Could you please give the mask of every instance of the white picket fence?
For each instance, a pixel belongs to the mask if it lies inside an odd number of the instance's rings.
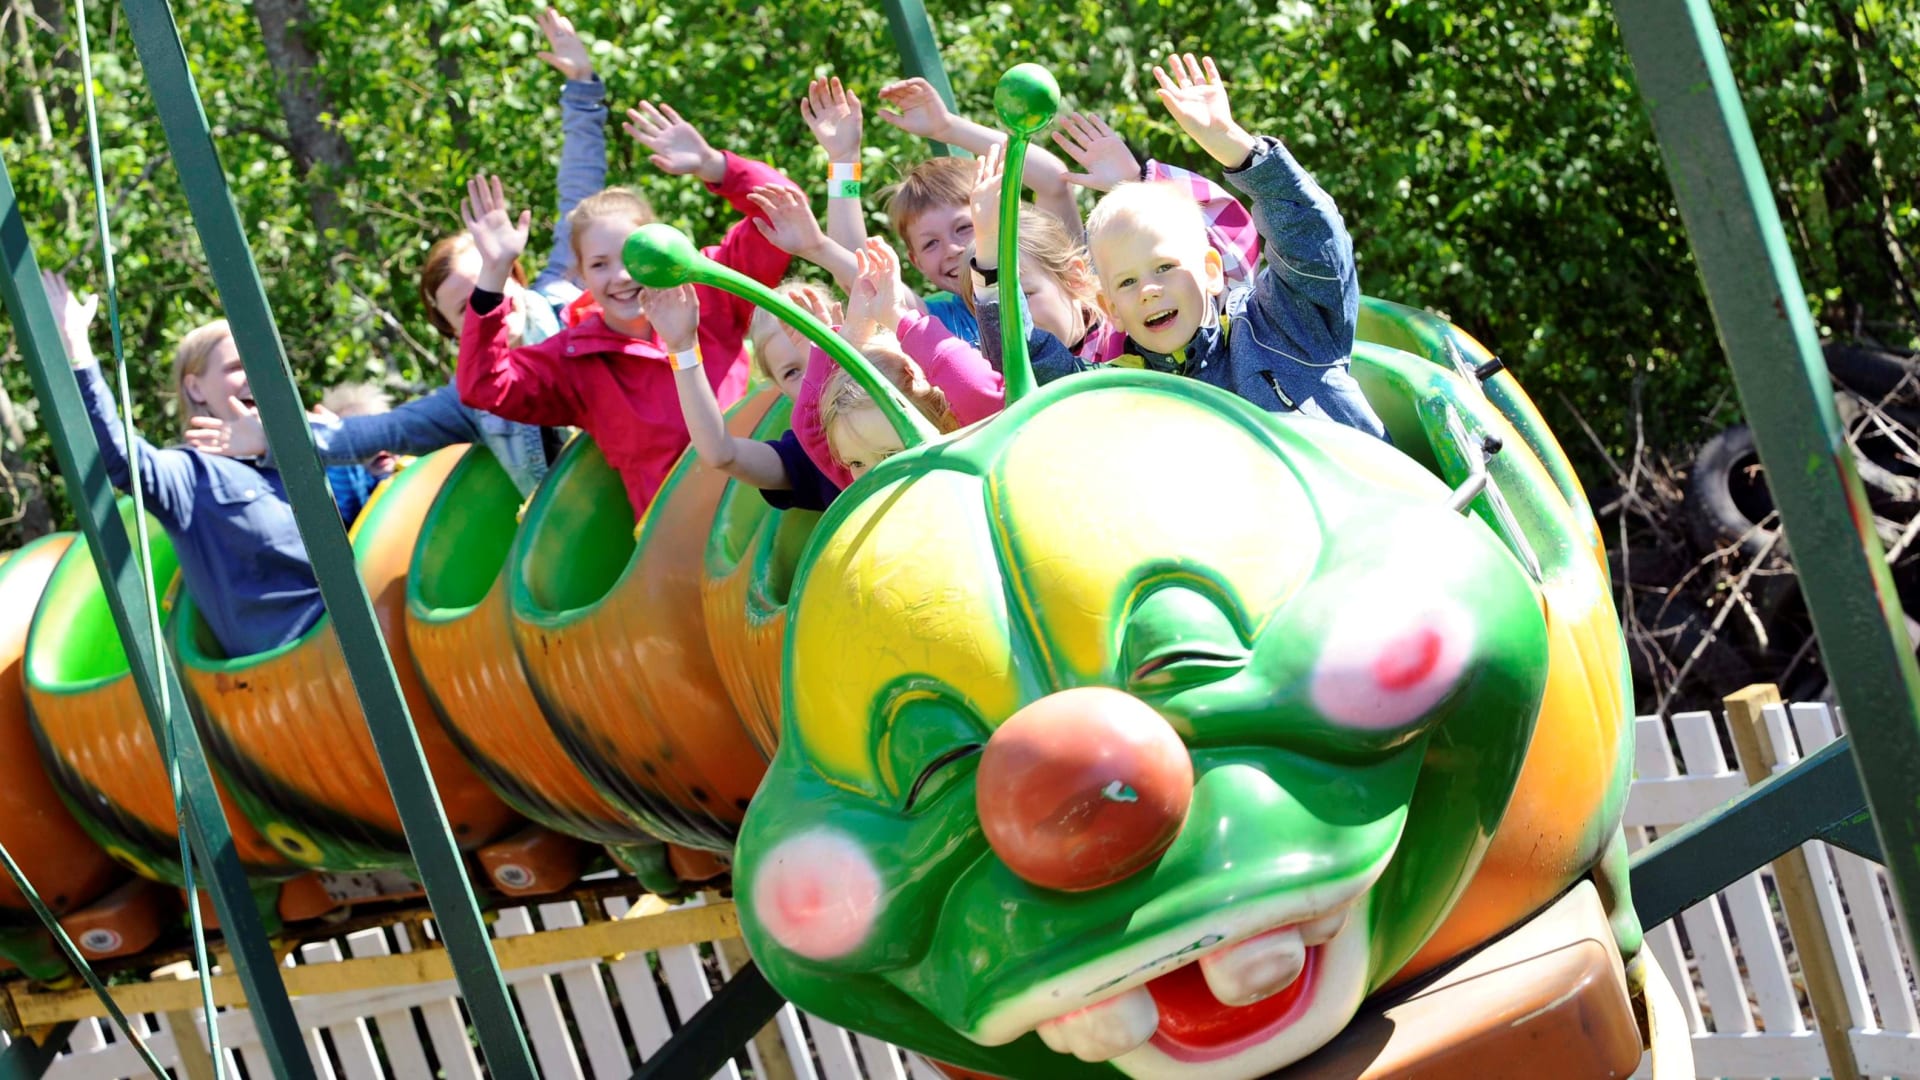
[[[1698,1076],[1777,1078],[1830,1076],[1769,873],[1762,870],[1648,934],[1648,945],[1680,996],[1692,1029]],[[508,972],[541,1073],[549,1080],[623,1080],[712,995],[728,972],[721,950],[711,946],[684,946],[607,962],[581,961]],[[1916,1016],[1913,970],[1880,867],[1817,841],[1806,846],[1827,931],[1845,982],[1856,1061],[1867,1076],[1920,1077],[1920,1020]],[[452,982],[296,1000],[314,1060],[324,1080],[477,1080],[482,1074]],[[1636,775],[1626,814],[1633,847],[1713,809],[1744,788],[1710,713],[1639,718]],[[787,1008],[777,1018],[788,1064],[797,1080],[938,1080],[938,1073],[914,1055]],[[81,1023],[48,1080],[102,1080],[146,1075],[130,1047],[103,1021]],[[1823,705],[1767,709],[1774,745],[1811,753],[1836,737],[1836,721]],[[298,963],[322,963],[410,950],[409,929],[400,925],[304,946]],[[583,924],[579,904],[555,903],[505,910],[494,929],[502,937]],[[247,1012],[227,1009],[219,1015],[222,1040],[252,1080],[271,1076]],[[162,1062],[177,1064],[176,1034],[163,1016],[136,1018]],[[756,1079],[769,1076],[754,1047],[743,1058]],[[618,919],[630,902],[609,898],[605,913]],[[742,1069],[730,1064],[716,1080],[742,1080]]]

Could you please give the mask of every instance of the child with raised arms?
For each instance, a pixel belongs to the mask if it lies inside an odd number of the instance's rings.
[[[1160,99],[1185,132],[1226,168],[1227,179],[1251,198],[1254,218],[1265,244],[1267,263],[1252,286],[1227,287],[1220,257],[1208,244],[1205,218],[1187,190],[1165,183],[1122,184],[1101,199],[1088,219],[1088,247],[1101,287],[1101,307],[1127,338],[1116,364],[1177,373],[1222,387],[1268,410],[1323,418],[1384,438],[1385,430],[1348,368],[1358,316],[1359,291],[1351,239],[1333,201],[1275,137],[1254,137],[1233,120],[1226,88],[1211,57],[1202,62],[1189,54],[1154,69]]]
[[[527,424],[578,426],[590,433],[623,480],[636,516],[642,514],[689,440],[674,384],[674,365],[685,362],[665,349],[649,319],[641,286],[629,275],[621,256],[627,236],[656,217],[644,197],[628,188],[609,188],[582,201],[570,216],[573,247],[584,282],[601,311],[538,345],[513,348],[508,320],[515,300],[502,294],[512,265],[526,244],[531,215],[511,216],[499,179],[474,178],[462,211],[483,264],[463,325],[457,381],[463,403]],[[628,113],[627,133],[651,151],[651,163],[669,174],[697,176],[744,215],[706,255],[769,286],[783,279],[792,258],[752,221],[760,212],[748,196],[758,187],[792,185],[773,167],[712,148],[694,127],[670,107],[646,102]],[[695,285],[700,311],[697,338],[705,372],[718,399],[726,405],[741,397],[747,383],[748,359],[744,344],[754,305],[723,291]]]

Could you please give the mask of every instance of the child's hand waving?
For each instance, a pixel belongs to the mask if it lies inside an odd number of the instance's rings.
[[[823,298],[809,290],[799,292],[791,297],[793,302],[829,329],[842,325],[845,320],[845,310],[839,301]],[[804,352],[812,347],[812,342],[801,329],[781,318],[779,324],[781,331],[794,346]]]
[[[976,265],[984,269],[996,268],[999,251],[999,211],[1005,163],[1005,144],[996,144],[977,159],[975,180],[970,199],[970,207],[974,228],[973,241],[975,252],[973,258]]]
[[[1254,138],[1232,119],[1226,87],[1211,56],[1199,61],[1190,53],[1182,57],[1176,54],[1166,63],[1172,74],[1157,65],[1152,71],[1160,86],[1159,98],[1187,134],[1212,156],[1228,168],[1238,168],[1246,162],[1255,147]]]
[[[710,146],[694,125],[684,119],[668,104],[657,105],[643,100],[638,108],[627,110],[628,122],[622,125],[627,134],[651,151],[650,161],[656,167],[672,175],[694,175],[706,182],[716,184],[725,178],[726,165],[725,156]]]
[[[692,285],[682,285],[668,289],[646,289],[643,294],[643,306],[649,322],[659,336],[663,346],[670,352],[683,352],[696,348],[698,343],[699,308],[698,297]]]
[[[809,200],[798,188],[785,185],[762,185],[753,189],[746,197],[766,216],[752,218],[754,226],[771,244],[790,255],[811,261],[828,241],[816,218]]]
[[[913,310],[902,278],[898,256],[883,238],[875,237],[869,239],[855,257],[860,276],[850,297],[847,316],[848,323],[874,323],[896,333],[900,321]]]
[[[523,210],[517,221],[513,220],[499,176],[476,175],[467,183],[468,194],[461,204],[462,221],[473,238],[476,250],[482,259],[481,271],[476,282],[478,288],[498,293],[503,290],[516,260],[526,247],[530,233],[531,211]]]
[[[539,58],[554,68],[569,81],[588,82],[594,78],[594,71],[588,48],[569,19],[554,8],[550,7],[536,17],[538,24],[548,42],[549,50],[537,53]]]
[[[63,275],[52,271],[42,270],[42,282],[55,315],[57,332],[70,363],[75,366],[87,365],[93,358],[89,336],[90,326],[99,306],[99,294],[88,295],[84,300],[69,287]]]
[[[1053,141],[1086,172],[1082,173],[1066,173],[1066,181],[1100,192],[1108,191],[1121,183],[1140,179],[1140,162],[1116,132],[1098,115],[1075,112],[1061,117],[1058,130],[1053,133]]]
[[[863,136],[863,112],[858,98],[844,89],[841,80],[837,77],[815,79],[810,83],[807,96],[801,100],[800,106],[803,117],[818,142],[826,152],[831,163],[855,163],[859,161]]]
[[[262,457],[268,450],[262,425],[256,414],[236,398],[230,398],[229,404],[238,419],[232,421],[206,416],[190,417],[184,439],[189,446],[200,451],[235,458]]]
[[[879,113],[881,119],[911,134],[935,140],[943,139],[952,123],[952,117],[942,99],[927,80],[916,77],[889,84],[878,92],[881,99],[893,105],[897,111],[882,109]]]

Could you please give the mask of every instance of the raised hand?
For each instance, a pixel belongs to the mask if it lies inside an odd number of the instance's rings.
[[[668,289],[648,289],[643,292],[643,307],[652,326],[660,338],[663,346],[670,352],[681,352],[695,348],[698,342],[699,308],[697,295],[691,285],[683,285]]]
[[[476,175],[467,182],[467,196],[461,203],[462,221],[472,238],[483,265],[476,286],[496,293],[503,290],[516,260],[526,247],[530,233],[531,211],[523,210],[517,220],[513,219],[499,176]]]
[[[901,276],[900,263],[897,255],[884,239],[876,237],[869,239],[860,251],[854,254],[860,275],[850,298],[847,322],[870,321],[896,332],[900,322],[913,308]]]
[[[830,78],[817,78],[810,83],[807,96],[801,100],[800,107],[804,119],[831,162],[854,163],[859,161],[863,135],[863,114],[859,99],[845,90],[838,76]]]
[[[643,100],[637,109],[628,109],[628,122],[622,125],[626,133],[651,152],[649,159],[654,166],[672,175],[695,175],[709,183],[718,183],[725,177],[725,157],[708,144],[697,128],[678,114],[671,106]]]
[[[93,359],[88,329],[99,307],[99,296],[95,294],[82,298],[70,289],[63,275],[52,271],[42,270],[42,282],[55,315],[57,332],[70,363],[82,366]]]
[[[970,198],[970,209],[973,222],[974,261],[981,267],[990,269],[997,266],[998,252],[999,209],[1005,166],[1005,145],[999,144],[991,147],[976,160],[975,180]]]
[[[1139,179],[1141,167],[1139,161],[1118,134],[1099,116],[1087,113],[1071,113],[1059,118],[1059,129],[1053,133],[1053,140],[1084,172],[1066,174],[1065,179],[1070,183],[1103,192],[1125,182]]]
[[[208,416],[190,417],[184,439],[191,448],[205,452],[236,458],[250,458],[263,456],[268,449],[264,431],[256,411],[235,397],[230,397],[229,404],[236,419],[230,421]]]
[[[845,321],[845,312],[841,303],[813,290],[797,290],[788,297],[797,305],[829,328],[839,326]],[[779,324],[780,330],[795,347],[803,352],[812,348],[812,342],[800,329],[781,318]]]
[[[879,91],[879,97],[893,106],[894,110],[882,109],[878,114],[882,120],[910,134],[943,141],[953,119],[944,102],[926,79],[916,77],[888,84]]]
[[[818,222],[808,198],[797,188],[785,185],[762,185],[753,189],[746,197],[766,216],[751,218],[756,229],[774,246],[789,254],[810,260],[828,241]]]
[[[537,53],[538,57],[554,68],[569,81],[587,82],[593,79],[594,71],[588,48],[569,19],[554,8],[549,7],[535,18],[547,41],[550,49]]]
[[[1226,87],[1211,56],[1199,61],[1189,52],[1183,57],[1177,54],[1169,59],[1166,70],[1157,66],[1152,70],[1160,88],[1157,95],[1185,132],[1220,162],[1229,167],[1237,167],[1244,163],[1254,147],[1254,139],[1232,119]]]

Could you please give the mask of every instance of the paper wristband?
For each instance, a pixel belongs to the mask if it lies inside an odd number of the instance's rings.
[[[671,356],[675,370],[686,370],[702,366],[702,358],[698,346],[692,349],[673,352]]]
[[[829,198],[860,198],[862,192],[860,163],[837,163],[830,164],[829,177]]]

